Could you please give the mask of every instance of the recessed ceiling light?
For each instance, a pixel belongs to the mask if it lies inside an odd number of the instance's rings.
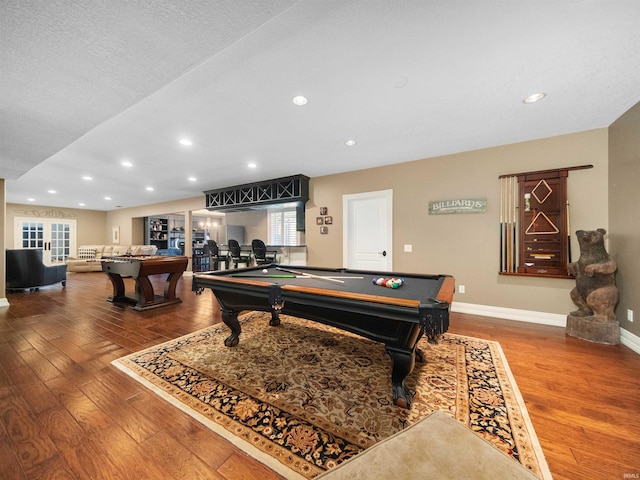
[[[84,180],[90,181],[94,179],[90,176],[86,175],[81,178]]]
[[[545,93],[538,93],[530,95],[523,100],[523,103],[528,104],[534,103],[539,101],[543,99],[546,95]]]
[[[85,206],[86,204],[82,202],[81,202],[77,205],[81,206]]]
[[[112,200],[112,198],[108,196],[106,196],[105,195],[104,200]]]
[[[346,146],[352,146],[356,145],[357,142],[356,141],[352,139],[349,139],[344,142]]]
[[[308,99],[304,96],[300,95],[293,97],[292,101],[295,105],[299,106],[303,106],[307,104],[308,103]]]
[[[257,164],[252,162],[247,165],[249,169],[250,168],[253,169],[257,168]]]
[[[184,138],[180,140],[179,143],[185,146],[191,146],[192,144],[191,140],[187,139],[188,138]]]
[[[55,190],[51,189],[47,191],[49,192],[48,193],[52,194],[56,194],[58,192]]]
[[[121,165],[125,167],[132,167],[133,165],[130,161],[126,160],[125,160],[121,162]]]
[[[36,201],[35,200],[35,198],[28,198],[27,201],[32,202]]]
[[[154,191],[154,188],[151,186],[147,186],[146,189],[148,191]]]
[[[193,177],[188,177],[188,180],[192,182],[198,181],[197,180],[197,178],[192,176]]]

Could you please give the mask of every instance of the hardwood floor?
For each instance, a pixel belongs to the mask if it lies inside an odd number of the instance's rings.
[[[181,280],[177,289],[184,303],[143,312],[120,308],[106,301],[112,286],[104,273],[69,274],[66,289],[58,285],[31,292],[8,292],[9,308],[0,308],[0,473],[1,479],[175,479],[183,479],[272,480],[280,477],[110,365],[111,361],[124,355],[194,331],[220,321],[217,304],[209,291],[198,297],[190,290],[190,277]],[[453,314],[450,332],[500,341],[522,395],[555,480],[640,478],[640,356],[624,346],[602,346],[567,337],[561,328],[458,314]]]

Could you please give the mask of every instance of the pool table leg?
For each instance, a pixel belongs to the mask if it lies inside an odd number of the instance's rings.
[[[231,331],[231,335],[224,340],[224,345],[228,347],[234,347],[238,345],[239,341],[239,336],[241,332],[241,328],[238,319],[238,311],[234,311],[230,310],[222,309],[222,319],[225,324],[229,327]]]
[[[394,404],[400,407],[409,409],[411,405],[411,393],[408,388],[404,385],[404,380],[413,370],[415,363],[415,351],[409,352],[395,349],[387,346],[386,350],[392,358],[392,387]]]
[[[270,327],[271,326],[279,326],[281,322],[279,316],[279,310],[275,309],[271,311],[271,318],[269,322]]]

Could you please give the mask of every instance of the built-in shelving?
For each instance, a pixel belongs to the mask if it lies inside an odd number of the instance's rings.
[[[164,217],[148,217],[148,241],[150,245],[155,245],[159,249],[168,249],[169,239],[168,218]]]

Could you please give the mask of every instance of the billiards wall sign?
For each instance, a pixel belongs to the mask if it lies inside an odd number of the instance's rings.
[[[486,213],[487,198],[481,198],[479,199],[464,199],[442,200],[429,202],[428,209],[429,215],[450,214],[481,213]]]

